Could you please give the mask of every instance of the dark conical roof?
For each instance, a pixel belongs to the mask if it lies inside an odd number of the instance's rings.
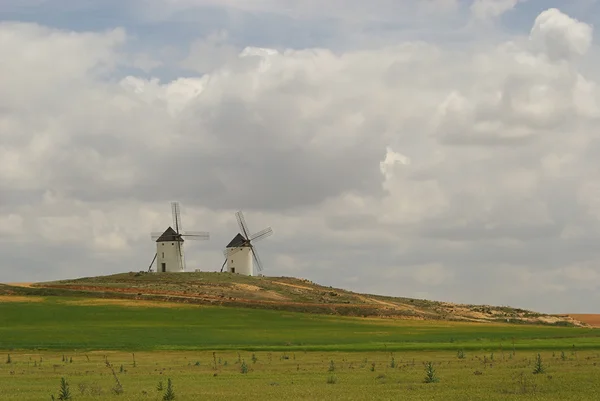
[[[226,247],[227,248],[231,248],[244,247],[249,245],[247,245],[247,241],[239,232],[231,241]]]
[[[169,226],[165,231],[156,241],[157,242],[172,242],[177,241],[182,242],[184,241],[182,237],[178,235],[176,231],[171,227]]]

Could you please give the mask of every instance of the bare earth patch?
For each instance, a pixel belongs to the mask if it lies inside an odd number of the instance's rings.
[[[94,306],[98,305],[121,306],[130,307],[167,308],[200,307],[197,305],[171,302],[136,300],[114,299],[85,299],[81,300],[73,300],[63,301],[64,304],[75,305]]]
[[[24,303],[33,302],[40,302],[45,301],[43,297],[28,296],[8,295],[0,295],[0,303],[7,302],[5,303],[12,302],[20,302]]]
[[[593,327],[600,327],[600,314],[570,314],[569,316],[576,320],[580,321],[589,325]]]
[[[265,291],[260,287],[253,285],[241,283],[234,283],[234,286],[238,289],[243,290],[241,291],[256,292],[261,291],[261,297],[266,299],[273,300],[277,300],[284,301],[290,299],[286,297],[273,291]]]
[[[252,292],[261,290],[261,288],[257,286],[253,285],[238,283],[234,283],[234,286],[240,289],[250,291]]]
[[[28,282],[23,282],[19,283],[8,283],[6,284],[10,286],[23,287],[32,287],[33,283],[34,284],[36,283]]]
[[[287,283],[282,282],[278,281],[270,281],[273,283],[290,287],[300,289],[308,290],[312,291],[315,289],[310,287],[298,285]]]

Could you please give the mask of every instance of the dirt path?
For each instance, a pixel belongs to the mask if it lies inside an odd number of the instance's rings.
[[[358,296],[359,299],[366,303],[375,304],[386,306],[396,310],[413,310],[417,311],[417,309],[413,307],[411,307],[407,305],[401,305],[389,302],[376,299],[369,297],[362,296]]]

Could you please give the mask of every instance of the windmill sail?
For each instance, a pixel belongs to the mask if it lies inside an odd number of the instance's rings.
[[[254,234],[250,235],[251,231],[249,229],[242,211],[237,211],[236,218],[241,231],[226,247],[224,254],[225,260],[221,268],[221,272],[229,260],[228,272],[237,272],[241,269],[242,274],[254,275],[254,270],[252,265],[255,265],[255,269],[259,272],[263,270],[263,265],[261,260],[255,247],[254,242],[259,241],[272,235],[273,231],[271,227],[266,228]],[[243,250],[246,252],[243,256],[237,258],[232,256]]]
[[[183,231],[181,215],[181,210],[179,202],[171,202],[171,208],[173,223],[173,227],[169,227],[163,233],[155,232],[151,233],[151,239],[156,242],[157,249],[153,262],[156,260],[157,266],[157,272],[180,272],[186,270],[186,263],[183,248],[184,237],[187,240],[210,240],[210,233],[202,231]]]

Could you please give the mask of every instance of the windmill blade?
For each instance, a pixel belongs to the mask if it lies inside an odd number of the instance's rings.
[[[207,232],[193,231],[187,231],[182,234],[182,235],[185,239],[194,240],[209,240],[211,235]]]
[[[157,257],[157,253],[155,253],[154,258],[153,257],[152,261],[149,266],[148,272],[150,272],[152,269],[153,264]]]
[[[249,239],[249,231],[244,217],[242,211],[238,211],[237,213],[236,211],[236,217],[240,228],[243,234],[246,239]]]
[[[184,271],[186,270],[185,265],[185,259],[183,255],[182,246],[181,241],[177,241],[177,246],[179,254],[182,270]]]
[[[263,239],[271,235],[272,235],[273,231],[271,227],[269,227],[257,233],[253,234],[250,238],[251,241],[258,241]]]
[[[257,266],[257,268],[259,272],[263,270],[262,262],[261,261],[254,247],[252,245],[251,249],[253,256]]]
[[[222,265],[221,270],[220,268],[220,272],[223,272],[223,270],[227,262],[227,258],[226,258]]]
[[[171,202],[173,221],[175,231],[179,234],[182,229],[180,211],[180,207],[179,202]]]

